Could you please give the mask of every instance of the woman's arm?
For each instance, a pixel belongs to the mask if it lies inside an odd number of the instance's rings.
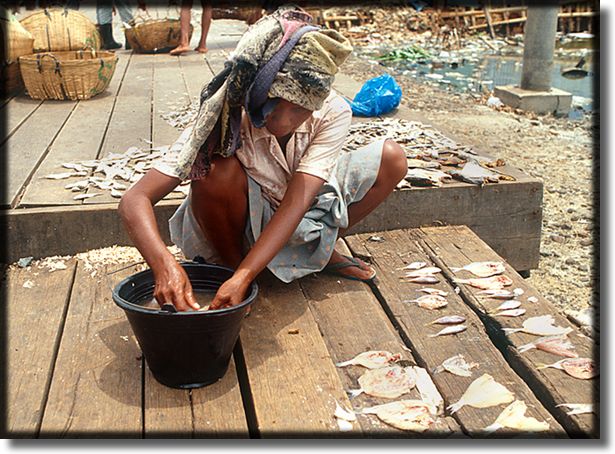
[[[240,264],[233,276],[220,287],[209,309],[216,309],[224,307],[228,307],[239,304],[249,285],[284,246],[292,235],[302,218],[308,210],[325,181],[318,177],[297,171],[292,177],[280,205],[247,255]]]
[[[153,206],[179,184],[180,180],[166,175],[152,168],[122,197],[119,207],[119,213],[130,237],[152,270],[156,281],[154,295],[159,304],[171,303],[179,310],[200,309],[192,293],[192,288],[186,273],[169,251],[161,238],[157,225],[154,213]]]

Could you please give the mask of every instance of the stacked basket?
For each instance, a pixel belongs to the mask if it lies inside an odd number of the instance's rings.
[[[180,21],[177,19],[158,19],[137,17],[125,25],[124,29],[126,40],[134,51],[140,53],[157,53],[166,52],[178,46],[180,41]],[[193,28],[191,24],[190,29],[190,38],[192,35]]]
[[[35,55],[20,56],[19,61],[22,77],[29,95],[35,99],[50,99],[65,100],[88,99],[106,89],[114,73],[118,58],[112,52],[100,51],[101,39],[96,27],[85,15],[73,10],[58,8],[35,13],[25,18],[20,22],[33,35]]]
[[[33,44],[34,40],[30,33],[18,22],[13,15],[0,18],[0,30],[4,44],[3,54],[3,58],[1,62],[1,79],[4,83],[1,90],[6,94],[11,94],[20,90],[23,88],[23,82],[20,74],[18,58],[23,55],[28,55],[33,53]]]

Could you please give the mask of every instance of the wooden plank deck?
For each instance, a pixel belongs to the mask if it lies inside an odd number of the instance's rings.
[[[118,201],[107,193],[82,201],[75,201],[73,192],[63,189],[68,180],[47,180],[40,177],[53,173],[63,172],[62,163],[103,157],[113,152],[123,152],[132,146],[146,147],[149,140],[154,146],[169,145],[181,133],[161,118],[161,112],[171,110],[170,104],[198,99],[202,88],[223,65],[225,60],[236,44],[246,24],[238,21],[213,21],[208,42],[211,50],[206,54],[191,52],[181,56],[136,54],[122,50],[118,51],[119,62],[109,88],[103,93],[89,100],[74,102],[35,101],[22,94],[9,99],[0,109],[7,121],[0,142],[0,152],[6,156],[8,183],[0,214],[8,226],[10,247],[7,260],[12,261],[25,256],[43,257],[51,253],[73,254],[88,248],[114,244],[130,244],[130,240],[114,214]],[[397,190],[379,207],[349,233],[357,233],[440,224],[466,224],[517,270],[533,269],[538,265],[542,210],[542,182],[518,172],[513,163],[504,169],[518,180],[482,187],[456,182],[441,187]],[[337,74],[334,89],[352,98],[362,84],[343,74]],[[160,209],[162,235],[168,238],[166,219],[173,208]],[[404,119],[421,120],[401,106],[393,115]],[[91,238],[87,231],[114,232],[102,235],[107,243]],[[184,195],[173,193],[166,197],[172,203],[179,204]],[[75,208],[83,210],[75,223]]]
[[[543,352],[517,353],[518,346],[535,337],[521,334],[510,334],[505,340],[493,334],[502,326],[520,326],[520,319],[494,319],[465,285],[457,296],[451,268],[476,260],[501,259],[468,228],[443,227],[380,232],[384,242],[369,241],[369,235],[355,235],[345,240],[353,254],[371,260],[379,273],[372,286],[324,274],[312,275],[286,285],[265,274],[259,278],[260,293],[250,316],[244,320],[238,346],[226,377],[213,385],[192,391],[169,389],[154,381],[122,310],[112,303],[110,286],[132,272],[130,268],[105,280],[105,266],[94,273],[78,258],[69,259],[67,269],[50,273],[34,266],[29,269],[9,268],[6,304],[8,319],[7,436],[16,438],[81,437],[230,437],[237,438],[304,437],[401,438],[486,437],[482,429],[493,422],[506,405],[480,409],[465,407],[453,414],[443,412],[436,426],[421,434],[390,428],[372,415],[360,415],[351,432],[340,432],[333,415],[336,401],[356,411],[388,400],[363,395],[349,399],[346,391],[358,388],[357,379],[365,370],[358,366],[339,368],[334,364],[371,348],[400,353],[405,361],[425,368],[447,406],[457,401],[472,380],[487,372],[528,405],[527,414],[549,423],[550,430],[541,436],[557,438],[600,437],[597,415],[568,416],[557,405],[564,403],[599,403],[599,378],[578,381],[558,370],[535,371],[537,362],[555,362],[559,357]],[[418,285],[399,282],[399,267],[419,259],[443,268],[438,288],[449,291],[449,306],[438,311],[427,311],[401,301],[416,297]],[[529,295],[540,297],[538,303],[525,303],[529,315],[552,313],[558,325],[567,326],[565,317],[533,290],[507,265],[506,274]],[[424,325],[441,315],[464,314],[468,330],[457,335],[431,338],[427,336],[440,328]],[[444,359],[458,353],[481,364],[469,378],[433,371]],[[570,338],[580,355],[597,354],[592,341],[574,327]],[[501,430],[491,437],[525,436],[510,430]],[[420,399],[416,388],[401,398]],[[33,287],[22,285],[31,279]]]

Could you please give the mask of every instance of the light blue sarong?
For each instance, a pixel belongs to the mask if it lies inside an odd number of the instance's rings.
[[[266,267],[280,280],[287,283],[311,273],[321,271],[327,264],[333,252],[339,229],[348,227],[348,206],[362,199],[375,182],[380,166],[384,139],[380,139],[358,150],[342,153],[330,178],[323,186],[287,243]],[[189,259],[199,255],[211,263],[220,263],[220,259],[212,246],[204,236],[191,208],[191,194],[188,195],[169,221],[171,239]],[[271,205],[262,195],[260,186],[248,175],[249,214],[245,232],[247,243],[251,248],[275,212]]]

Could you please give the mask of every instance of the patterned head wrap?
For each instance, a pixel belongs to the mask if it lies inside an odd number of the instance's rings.
[[[272,109],[271,98],[281,98],[310,110],[319,110],[330,91],[335,74],[352,50],[349,41],[335,30],[320,29],[311,25],[312,18],[297,7],[285,6],[262,18],[251,26],[243,36],[221,72],[217,74],[201,93],[201,105],[191,136],[180,151],[175,164],[177,173],[181,179],[198,179],[204,177],[209,171],[213,152],[225,157],[232,156],[241,145],[239,130],[241,122],[241,110],[244,105],[256,127],[263,126],[265,113]]]

